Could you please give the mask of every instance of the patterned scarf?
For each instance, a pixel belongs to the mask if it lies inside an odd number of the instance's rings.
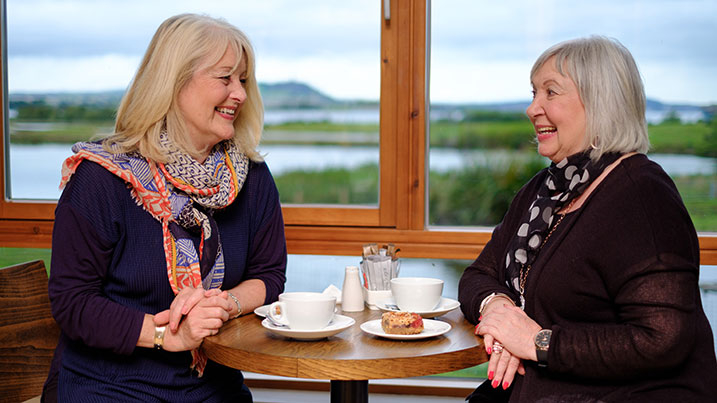
[[[137,153],[111,153],[106,151],[100,143],[81,142],[71,147],[75,154],[64,161],[60,189],[64,187],[81,162],[86,159],[97,163],[126,182],[134,200],[162,224],[163,240],[168,280],[175,295],[186,287],[212,289],[221,287],[224,276],[224,259],[217,225],[213,217],[214,210],[229,206],[235,199],[242,187],[248,171],[248,157],[239,151],[232,142],[224,142],[217,144],[203,164],[177,149],[167,138],[166,133],[161,133],[160,142],[168,150],[171,163],[162,164],[146,159]],[[207,358],[197,350],[193,350],[193,367],[202,375]],[[199,235],[200,245],[198,253],[191,238],[192,234]]]
[[[589,158],[589,150],[568,157],[557,163],[551,163],[546,180],[540,188],[535,199],[523,216],[521,224],[511,242],[506,256],[507,286],[520,294],[520,275],[522,267],[532,265],[536,258],[554,220],[557,211],[581,195],[594,179],[600,175],[605,168],[621,156],[616,153],[604,154],[598,161],[594,162]],[[524,300],[519,302],[524,308]]]

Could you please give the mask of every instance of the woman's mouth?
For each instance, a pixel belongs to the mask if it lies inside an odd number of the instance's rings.
[[[538,141],[541,141],[550,137],[557,133],[557,128],[553,126],[542,126],[536,128],[536,132]]]
[[[228,119],[233,119],[235,115],[236,111],[236,108],[226,107],[215,107],[215,110],[221,114],[227,116],[223,116]]]

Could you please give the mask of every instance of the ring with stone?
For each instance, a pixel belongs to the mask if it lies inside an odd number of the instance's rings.
[[[503,349],[503,345],[502,344],[498,342],[494,342],[492,346],[492,351],[494,354],[498,354],[502,353]]]

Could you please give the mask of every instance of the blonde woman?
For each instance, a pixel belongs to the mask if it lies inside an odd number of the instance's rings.
[[[262,133],[263,109],[254,72],[255,60],[250,42],[241,31],[222,20],[187,13],[169,18],[160,25],[118,110],[115,133],[103,141],[73,145],[74,154],[63,163],[63,192],[56,210],[49,290],[53,313],[63,332],[46,386],[46,401],[56,397],[61,401],[252,401],[240,372],[208,361],[198,348],[204,337],[215,334],[224,322],[275,300],[284,287],[286,256],[283,222],[277,190],[268,168],[256,150]]]
[[[533,124],[539,153],[553,161],[518,192],[503,220],[475,262],[465,270],[459,284],[459,300],[467,318],[477,324],[476,334],[483,335],[489,357],[488,378],[468,399],[472,402],[488,401],[535,402],[661,401],[712,402],[717,394],[717,365],[711,329],[702,307],[698,285],[699,250],[696,232],[675,185],[666,173],[645,155],[649,145],[645,117],[645,96],[638,68],[629,51],[617,41],[598,36],[562,42],[543,52],[530,72],[534,98],[526,113]]]

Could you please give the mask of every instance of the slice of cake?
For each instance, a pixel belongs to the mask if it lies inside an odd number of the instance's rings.
[[[415,313],[409,312],[395,312],[391,311],[383,313],[381,323],[383,331],[388,334],[395,334],[408,335],[421,333],[424,329],[423,321],[421,316]]]

